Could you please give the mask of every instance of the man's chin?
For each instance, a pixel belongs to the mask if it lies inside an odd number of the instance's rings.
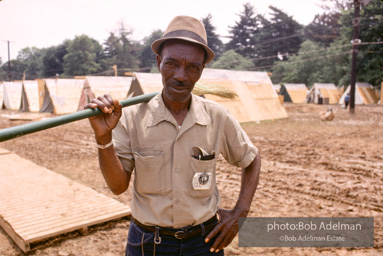
[[[170,101],[179,103],[186,102],[191,96],[191,92],[187,90],[184,90],[186,91],[181,93],[181,92],[177,90],[177,93],[170,93],[165,91],[165,95]]]

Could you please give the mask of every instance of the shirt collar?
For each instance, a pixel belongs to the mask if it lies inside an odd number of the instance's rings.
[[[149,107],[151,114],[148,120],[147,127],[155,126],[159,123],[163,121],[167,121],[173,123],[175,120],[168,109],[166,107],[163,100],[162,95],[162,90],[151,100],[149,102]],[[192,95],[192,99],[189,111],[184,121],[182,126],[187,125],[192,125],[196,124],[203,125],[208,125],[211,121],[209,116],[206,111],[202,102],[202,98],[193,94]]]

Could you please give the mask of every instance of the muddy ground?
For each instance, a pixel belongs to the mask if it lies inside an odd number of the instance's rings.
[[[320,105],[300,105],[284,104],[290,116],[286,119],[243,125],[255,145],[259,148],[262,155],[262,169],[260,183],[253,202],[249,216],[266,217],[375,217],[374,248],[239,248],[237,237],[226,250],[226,255],[383,255],[383,105],[365,106],[358,106],[354,115],[338,106],[333,106],[336,116],[332,122],[322,122],[317,114],[328,107]],[[131,191],[127,192],[120,196],[114,196],[108,189],[98,168],[97,152],[93,136],[87,119],[9,141],[0,143],[0,147],[12,151],[25,158],[127,204],[131,198]],[[128,217],[91,228],[90,233],[86,235],[74,232],[37,244],[28,255],[92,256],[99,255],[111,256],[123,255],[129,224]],[[240,177],[240,170],[229,165],[219,158],[218,165],[218,184],[222,197],[221,208],[230,208],[234,206],[239,191]],[[0,227],[0,255],[10,256],[24,255]],[[24,124],[20,121],[10,121],[1,117],[0,128]]]

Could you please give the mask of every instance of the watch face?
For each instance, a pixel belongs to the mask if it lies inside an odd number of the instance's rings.
[[[209,179],[209,175],[206,173],[202,173],[199,178],[199,183],[202,185],[204,185],[208,183]]]

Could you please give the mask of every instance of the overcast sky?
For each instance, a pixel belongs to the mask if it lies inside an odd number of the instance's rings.
[[[110,32],[116,32],[122,21],[133,32],[132,38],[139,41],[156,29],[164,30],[171,19],[177,15],[188,15],[200,19],[211,13],[213,18],[212,22],[220,36],[228,36],[228,26],[233,26],[238,19],[238,15],[243,9],[243,3],[250,2],[255,8],[257,13],[266,15],[269,11],[268,6],[272,5],[281,9],[301,24],[306,25],[310,23],[316,14],[324,12],[319,6],[321,2],[320,0],[262,0],[258,1],[238,0],[190,0],[186,1],[162,0],[0,0],[0,56],[4,64],[8,59],[7,40],[11,41],[11,59],[16,58],[19,50],[26,47],[34,47],[42,48],[60,44],[66,39],[72,39],[77,35],[85,34],[97,40],[102,44],[107,38]]]

